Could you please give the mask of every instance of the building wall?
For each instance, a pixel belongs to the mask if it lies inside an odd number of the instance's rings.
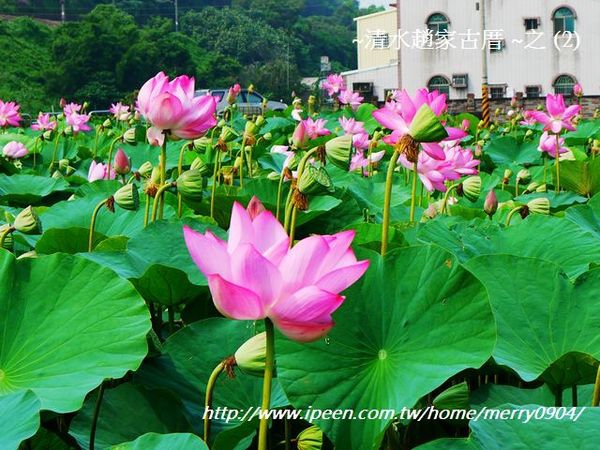
[[[396,9],[386,11],[356,18],[357,28],[357,39],[358,69],[361,70],[390,65],[397,62],[398,54],[397,47],[390,39],[390,47],[383,49],[375,49],[371,47],[373,42],[369,36],[373,32],[384,32],[389,34],[391,40],[397,33],[397,18]]]
[[[397,64],[392,64],[387,66],[347,72],[342,73],[346,82],[346,84],[350,89],[354,89],[353,86],[354,83],[373,83],[373,95],[380,101],[385,101],[385,91],[397,88],[398,72],[398,68]]]
[[[526,85],[542,85],[542,96],[554,92],[553,81],[561,74],[573,75],[582,85],[586,95],[600,96],[600,2],[589,0],[486,0],[486,30],[504,30],[506,46],[502,52],[489,54],[489,84],[507,84],[507,97],[524,91]],[[481,98],[482,52],[477,50],[464,50],[460,48],[460,36],[457,36],[457,49],[444,49],[423,50],[400,47],[402,87],[411,92],[426,85],[433,75],[443,75],[451,81],[453,74],[466,73],[470,76],[468,89],[450,89],[450,99],[465,99],[468,93],[474,93],[477,98]],[[465,33],[470,29],[475,33],[480,32],[480,13],[476,9],[477,0],[421,0],[417,1],[399,0],[401,23],[401,30],[410,32],[426,29],[426,22],[431,13],[442,12],[450,19],[450,32]],[[568,5],[576,14],[576,31],[582,39],[578,51],[566,50],[559,52],[554,45],[552,14],[556,8]],[[546,50],[528,50],[523,47],[534,38],[526,35],[524,20],[528,17],[541,17],[541,27],[537,30],[545,35],[534,44],[539,47],[546,46]],[[512,43],[513,38],[523,40],[523,44]]]

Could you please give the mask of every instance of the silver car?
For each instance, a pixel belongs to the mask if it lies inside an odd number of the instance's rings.
[[[257,115],[262,113],[262,106],[264,99],[262,95],[256,92],[250,92],[246,89],[242,89],[237,99],[236,103],[239,109],[243,114],[250,115]],[[217,98],[217,115],[221,115],[228,105],[227,96],[229,89],[202,89],[195,92],[195,96],[200,96],[209,94]],[[267,101],[267,110],[282,111],[286,109],[287,105],[284,103],[273,101]]]

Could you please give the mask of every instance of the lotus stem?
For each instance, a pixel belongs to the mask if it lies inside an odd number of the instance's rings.
[[[452,191],[456,190],[458,186],[458,184],[454,184],[448,188],[444,196],[444,197],[441,208],[441,214],[443,214],[446,212],[447,204],[450,195]]]
[[[215,156],[215,159],[213,175],[213,183],[211,191],[210,215],[210,217],[214,219],[215,198],[216,192],[217,179],[218,175],[221,157],[221,150],[217,148],[217,152]]]
[[[109,148],[108,159],[107,166],[108,164],[107,171],[107,175],[110,180],[111,175],[112,159],[115,144],[121,140],[122,140],[122,136],[119,136],[113,140]]]
[[[555,159],[556,163],[556,175],[557,179],[555,192],[558,193],[560,192],[560,143],[559,134],[556,134],[556,155]]]
[[[258,442],[258,450],[267,450],[268,418],[267,412],[270,407],[271,391],[274,368],[274,359],[275,355],[274,342],[274,328],[273,324],[269,318],[265,318],[266,342],[266,359],[263,386],[262,405],[261,407],[262,413],[260,420]]]
[[[146,201],[144,215],[144,228],[147,226],[149,217],[150,209],[150,199],[151,199],[150,195],[146,194]]]
[[[400,153],[396,150],[393,154],[389,163],[386,180],[384,202],[383,213],[382,230],[381,253],[383,257],[387,252],[390,221],[391,197],[392,193],[394,172]]]
[[[104,393],[104,380],[100,386],[92,418],[91,428],[90,433],[90,437],[89,450],[94,450],[95,446],[95,437],[98,419],[100,411]]]
[[[158,213],[161,208],[159,205],[160,200],[163,196],[164,192],[169,188],[173,186],[173,182],[168,184],[165,184],[160,187],[157,192],[154,198],[152,213],[151,221],[154,222],[156,221],[158,215],[159,219],[162,219],[162,214],[158,214]],[[164,198],[163,203],[164,205]]]
[[[92,252],[93,248],[93,243],[94,233],[96,222],[97,217],[100,210],[106,203],[107,201],[108,200],[104,199],[94,208],[91,219],[89,235],[88,244],[88,252]]]
[[[160,164],[161,174],[160,172],[161,188],[156,195],[155,200],[156,205],[156,199],[159,199],[159,207],[160,211],[159,214],[159,218],[162,219],[164,211],[164,198],[162,189],[166,183],[166,179],[167,147],[167,135],[165,132],[164,137],[163,145],[161,147],[160,160]],[[155,219],[155,212],[153,209],[153,222]]]
[[[51,162],[49,166],[49,170],[50,174],[52,174],[52,170],[57,157],[58,147],[58,145],[60,137],[60,133],[57,132],[57,135],[54,144],[53,154]]]
[[[33,151],[33,169],[35,169],[36,165],[36,156],[38,144],[40,141],[40,136],[37,136],[34,142]]]
[[[298,209],[295,205],[292,207],[291,214],[290,230],[289,232],[290,242],[289,247],[291,248],[293,245],[295,234],[296,221],[297,217],[297,213]]]
[[[189,144],[187,143],[182,146],[179,154],[178,165],[178,173],[179,177],[182,174],[183,170],[183,161],[185,153],[185,150],[188,148]],[[180,193],[177,194],[178,198],[178,208],[177,212],[178,218],[181,218],[182,212],[182,197]]]
[[[519,206],[510,211],[507,217],[505,225],[507,226],[505,227],[509,227],[513,216],[523,208],[523,206]]]
[[[209,438],[211,421],[210,420],[210,414],[209,414],[212,404],[213,393],[216,381],[219,376],[223,371],[225,366],[224,362],[220,362],[215,368],[211,374],[208,381],[206,390],[205,399],[204,424],[204,440],[208,446]]]
[[[572,387],[572,405],[573,407],[577,407],[578,405],[578,392],[577,385],[574,384]]]
[[[243,188],[244,168],[245,155],[246,135],[244,132],[244,136],[242,140],[240,156],[239,176],[240,188]],[[235,162],[234,160],[234,164],[235,166]]]
[[[277,198],[276,213],[276,219],[279,220],[280,212],[281,200],[283,188],[283,182],[285,177],[283,169],[279,179],[278,188]]]
[[[413,166],[413,175],[411,195],[411,200],[410,217],[409,219],[412,224],[415,218],[416,196],[417,188],[418,174],[417,169],[418,171],[418,163],[414,161]]]
[[[599,365],[598,369],[595,385],[592,402],[592,407],[596,407],[600,406],[600,367]]]

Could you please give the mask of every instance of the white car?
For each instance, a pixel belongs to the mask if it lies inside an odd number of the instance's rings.
[[[264,99],[262,95],[256,92],[250,92],[246,89],[242,89],[237,99],[236,103],[239,109],[243,114],[250,115],[257,115],[262,113],[262,106]],[[221,115],[223,112],[229,105],[227,101],[227,96],[229,89],[203,89],[195,91],[195,96],[200,96],[209,94],[217,98],[217,115]],[[288,106],[284,103],[273,101],[267,101],[266,105],[268,110],[277,111],[284,111]]]

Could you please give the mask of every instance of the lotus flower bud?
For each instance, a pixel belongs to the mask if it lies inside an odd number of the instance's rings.
[[[428,105],[423,105],[416,113],[410,127],[409,134],[416,142],[438,142],[448,137],[448,135],[440,120]]]
[[[203,136],[203,137],[197,139],[193,141],[193,145],[196,150],[205,151],[211,144],[212,140],[211,138],[207,136]]]
[[[176,180],[177,190],[182,197],[184,199],[191,202],[197,202],[201,201],[203,194],[203,181],[202,174],[196,170],[189,170],[182,173]]]
[[[123,141],[130,145],[134,145],[137,143],[136,134],[136,128],[128,128],[123,135]]]
[[[103,122],[102,126],[105,128],[110,128],[112,127],[112,123],[110,119],[108,118]]]
[[[117,205],[123,209],[133,211],[139,209],[139,194],[137,188],[134,184],[127,184],[120,188],[114,195],[114,201]]]
[[[200,157],[196,157],[192,163],[190,167],[190,170],[194,170],[199,172],[201,175],[205,175],[209,172],[209,168],[208,167],[205,163]]]
[[[32,207],[28,206],[17,215],[13,224],[14,229],[22,233],[27,234],[40,234],[42,230],[41,222]]]
[[[548,215],[550,212],[550,202],[548,198],[544,197],[540,197],[532,200],[527,203],[527,207],[530,213],[535,214]]]
[[[114,169],[117,174],[122,175],[127,175],[131,170],[131,165],[130,160],[126,153],[120,147],[115,155],[114,164]]]
[[[59,105],[61,109],[65,109],[63,108],[65,107],[67,103],[65,98],[63,97],[62,96],[59,102]]]
[[[304,148],[309,139],[305,124],[302,120],[297,126],[292,136],[292,143],[294,147],[299,148]]]
[[[323,446],[323,433],[317,426],[313,425],[306,429],[301,432],[297,437],[297,450],[321,450]]]
[[[88,101],[84,101],[82,105],[81,111],[86,111],[89,107],[89,103]]]
[[[472,176],[467,178],[461,183],[461,187],[460,192],[464,197],[473,202],[477,200],[481,192],[482,182],[480,176]]]
[[[493,189],[487,195],[484,204],[484,212],[490,217],[491,217],[497,212],[498,206],[498,202],[497,197]]]
[[[43,139],[48,141],[53,139],[54,131],[52,130],[46,130],[43,134]]]
[[[335,138],[329,141],[325,145],[325,151],[327,159],[333,164],[342,170],[347,171],[349,167],[351,156],[353,141],[352,135],[346,134],[346,135]]]
[[[311,165],[307,165],[303,170],[297,186],[301,194],[308,195],[317,195],[323,193],[334,191],[333,183],[328,173],[323,167],[317,168]]]
[[[513,172],[509,169],[505,169],[503,176],[503,184],[508,184],[513,174]]]
[[[6,250],[11,251],[13,250],[14,242],[12,235],[12,230],[11,230],[6,234],[4,236],[4,240],[2,244],[2,248]],[[5,225],[0,225],[0,235],[2,235],[7,229],[11,229],[11,226],[8,224],[3,224]]]
[[[151,176],[153,169],[153,165],[149,161],[145,161],[139,168],[137,172],[142,178],[148,178]]]
[[[576,83],[573,88],[573,92],[575,96],[580,97],[584,96],[583,95],[583,89],[581,85],[582,84]]]
[[[253,220],[259,215],[263,212],[267,210],[266,209],[260,200],[255,196],[253,196],[248,204],[247,208],[246,209],[251,219]]]
[[[461,129],[465,131],[469,131],[471,124],[470,126],[470,121],[467,119],[463,119],[463,120],[461,123]]]
[[[245,374],[263,377],[266,364],[266,332],[262,332],[254,336],[248,340],[238,348],[234,355],[235,363],[241,370]]]
[[[525,169],[521,169],[517,174],[517,179],[519,182],[523,182],[526,183],[530,181],[531,177],[529,170]]]
[[[501,114],[501,110],[500,108],[496,108],[495,112],[494,113],[494,114],[496,117],[500,115]]]

